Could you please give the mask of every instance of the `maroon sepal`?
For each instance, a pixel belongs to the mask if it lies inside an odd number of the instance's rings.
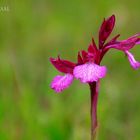
[[[92,38],[92,42],[89,46],[88,49],[88,53],[94,53],[92,54],[96,53],[97,49],[97,47],[95,43],[94,38]]]
[[[77,56],[78,66],[79,64],[83,64],[84,63],[82,58],[80,54],[80,53],[79,51]]]
[[[86,51],[82,50],[81,52],[83,60],[83,64],[84,63],[88,62],[88,53]]]
[[[114,27],[115,23],[115,15],[111,15],[113,16],[109,17],[106,21],[105,18],[100,28],[99,35],[99,48],[102,48],[107,38],[108,38],[112,31]]]
[[[96,52],[93,45],[91,43],[88,48],[88,53],[93,53],[94,54]]]
[[[135,46],[140,40],[140,38],[137,38],[137,36],[132,36],[134,37],[131,37],[125,40],[117,42],[117,43],[113,45],[109,45],[113,47],[110,48],[114,48],[119,50],[123,50],[124,51],[129,50]]]
[[[120,34],[119,34],[114,37],[108,42],[104,45],[104,47],[117,43],[117,40],[120,36]]]
[[[57,70],[64,73],[73,73],[73,70],[76,65],[76,64],[67,60],[64,60],[60,59],[59,55],[57,59],[53,58],[50,58],[50,61]]]

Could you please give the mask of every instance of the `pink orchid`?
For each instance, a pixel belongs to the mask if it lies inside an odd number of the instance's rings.
[[[62,91],[70,86],[74,78],[73,74],[73,70],[76,65],[76,64],[66,60],[61,60],[59,56],[58,59],[50,58],[50,62],[54,65],[57,70],[63,73],[66,73],[64,74],[66,75],[62,76],[59,75],[54,78],[51,84],[51,88],[55,90],[57,93]]]
[[[81,50],[83,51],[78,52],[77,58],[77,62],[75,63],[71,62],[67,60],[63,60],[58,57],[57,59],[51,58],[50,57],[50,62],[53,64],[56,69],[64,74],[63,76],[59,75],[54,78],[51,84],[51,88],[55,90],[58,93],[69,87],[75,78],[80,80],[83,83],[88,83],[90,87],[91,95],[91,134],[92,138],[94,137],[96,133],[97,123],[97,103],[98,99],[99,83],[100,79],[105,77],[107,70],[106,66],[100,66],[101,61],[106,53],[112,48],[119,50],[123,52],[124,52],[128,59],[132,68],[137,69],[140,67],[140,62],[136,61],[134,57],[129,51],[131,49],[136,45],[140,44],[140,37],[139,39],[140,33],[137,34],[125,40],[119,41],[117,40],[120,35],[119,34],[114,37],[109,41],[107,41],[108,38],[111,33],[112,32],[115,25],[115,16],[113,15],[107,19],[104,19],[99,31],[99,44],[98,48],[93,39],[92,38],[92,42],[89,46],[87,51]]]
[[[140,63],[139,62],[135,60],[134,56],[132,55],[133,54],[128,51],[133,48],[135,45],[139,45],[140,43],[140,38],[137,37],[140,36],[140,32],[139,34],[137,34],[133,36],[128,38],[128,39],[120,41],[116,41],[116,43],[109,45],[108,45],[104,48],[105,52],[112,48],[119,50],[124,52],[128,58],[129,61],[131,66],[132,66],[133,69],[138,69],[140,67]]]

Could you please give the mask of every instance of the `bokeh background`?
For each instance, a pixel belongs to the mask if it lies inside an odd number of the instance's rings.
[[[90,140],[90,100],[89,87],[75,80],[71,87],[63,92],[62,94],[56,94],[49,86],[51,81],[55,75],[60,74],[49,62],[49,57],[56,57],[59,53],[62,58],[76,61],[77,50],[87,49],[93,35],[97,43],[99,27],[104,17],[107,17],[116,14],[116,26],[111,36],[121,33],[120,39],[124,39],[136,33],[140,32],[140,0],[135,0],[131,1],[127,0],[64,0],[16,0],[8,1],[4,0],[0,2],[0,34],[0,140]],[[101,83],[98,108],[98,116],[99,120],[98,137],[99,140],[140,140],[140,70],[134,71],[130,66],[129,62],[122,52],[111,50],[106,56],[102,63],[108,67],[108,73],[106,78],[102,79]],[[140,47],[136,47],[132,51],[135,55],[136,59],[140,59]],[[8,10],[1,8],[7,6]]]

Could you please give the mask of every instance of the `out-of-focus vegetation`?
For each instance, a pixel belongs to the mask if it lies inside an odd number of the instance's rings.
[[[49,86],[52,79],[58,73],[49,61],[49,57],[56,57],[59,53],[64,58],[76,61],[77,50],[86,49],[91,41],[92,36],[94,36],[97,42],[99,27],[104,17],[107,17],[113,14],[116,14],[116,26],[113,34],[121,33],[120,39],[124,39],[140,31],[140,0],[135,0],[131,1],[125,0],[85,0],[87,1],[79,0],[19,0],[7,1],[5,0],[0,2],[0,7],[6,6],[10,7],[8,11],[0,11],[0,140],[86,140],[90,139],[90,116],[89,112],[90,102],[89,87],[75,80],[71,87],[63,92],[62,94],[55,94],[53,90],[51,90]],[[101,85],[98,108],[99,125],[98,140],[140,140],[140,134],[140,70],[134,71],[130,66],[127,59],[121,51],[111,50],[106,56],[102,64],[108,66],[108,72],[107,77],[101,80]],[[140,60],[140,46],[131,51],[135,54],[136,58]]]

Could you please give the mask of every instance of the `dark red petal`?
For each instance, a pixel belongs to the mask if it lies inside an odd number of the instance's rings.
[[[91,53],[95,53],[95,50],[92,44],[90,44],[88,48],[88,52]]]
[[[99,35],[99,48],[102,48],[104,43],[111,33],[114,27],[115,23],[115,15],[113,15],[106,20],[104,20],[100,28]]]
[[[65,60],[61,60],[59,56],[58,59],[50,58],[50,61],[57,70],[64,73],[72,73],[73,71],[74,66],[75,68],[75,64],[69,61]]]
[[[117,49],[124,50],[128,50],[134,47],[136,43],[136,39],[135,41],[130,40],[132,41],[128,41],[120,42],[120,44],[115,48]]]
[[[140,38],[137,37],[140,36],[140,34],[137,34],[133,36],[128,38],[129,39],[124,40],[119,42],[119,45],[115,48],[117,49],[124,50],[128,50],[132,48],[136,45],[140,43],[138,43],[140,40]]]
[[[78,64],[83,64],[83,60],[80,54],[80,53],[79,51],[77,56]]]
[[[115,42],[116,42],[116,41],[120,36],[120,34],[117,35],[113,38],[112,38],[110,42],[111,44]]]
[[[64,60],[60,59],[59,55],[58,57],[59,61],[66,66],[73,69],[74,68],[76,64],[67,60]]]
[[[92,43],[95,50],[97,50],[97,48],[96,44],[94,40],[94,38],[92,38]]]
[[[82,50],[81,52],[82,54],[83,61],[85,64],[88,60],[88,53],[86,51]]]
[[[97,47],[93,38],[92,39],[92,44],[89,45],[88,49],[88,53],[94,53],[92,54],[96,53],[97,49]]]
[[[117,42],[115,41],[119,38],[120,34],[117,35],[110,40],[109,42],[104,45],[104,47],[109,46],[107,45],[111,45]]]
[[[135,46],[135,45],[139,44],[138,41],[139,43],[139,38],[133,38],[129,39],[117,42],[108,46],[107,45],[105,49],[109,49],[112,48],[124,51],[129,50]]]

